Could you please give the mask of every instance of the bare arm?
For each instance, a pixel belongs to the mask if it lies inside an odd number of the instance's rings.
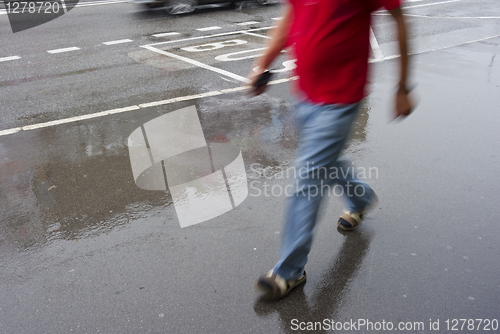
[[[293,9],[292,5],[288,4],[285,9],[284,14],[277,27],[270,32],[268,36],[270,37],[267,44],[267,48],[264,54],[257,59],[252,66],[248,75],[248,77],[252,83],[252,89],[251,91],[252,95],[258,95],[265,91],[265,86],[258,88],[254,87],[253,84],[259,75],[268,68],[284,48],[285,47],[289,32],[291,23],[293,19]],[[252,69],[256,67],[258,67],[257,72]]]
[[[396,97],[395,116],[396,118],[400,116],[408,116],[412,111],[413,107],[413,103],[408,97],[407,79],[408,67],[408,56],[407,35],[407,31],[404,17],[400,8],[396,8],[390,11],[397,24],[398,35],[400,52],[401,56],[400,60],[400,79],[398,85],[398,89]]]

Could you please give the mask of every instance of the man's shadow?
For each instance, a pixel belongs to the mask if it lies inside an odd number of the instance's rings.
[[[313,292],[311,299],[313,302],[309,305],[303,290],[304,285],[298,287],[282,300],[275,302],[268,302],[259,298],[254,305],[254,310],[258,316],[266,316],[276,311],[278,312],[284,333],[298,333],[297,328],[292,325],[292,320],[296,319],[300,322],[323,322],[324,319],[331,319],[337,308],[342,300],[351,279],[355,275],[367,253],[370,243],[372,237],[369,231],[359,229],[359,230],[348,232],[338,231],[345,236],[344,242],[338,254],[333,260],[330,266],[330,270],[320,283],[320,288]],[[325,330],[317,330],[315,331],[306,331],[309,333],[325,333]]]

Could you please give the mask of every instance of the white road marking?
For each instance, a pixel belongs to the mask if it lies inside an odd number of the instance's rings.
[[[53,54],[67,52],[79,50],[81,49],[77,47],[67,47],[69,48],[56,49],[52,50],[48,50],[47,52]]]
[[[0,136],[12,134],[22,131],[26,131],[49,127],[57,125],[92,119],[110,115],[116,114],[152,107],[170,104],[185,101],[226,94],[240,91],[247,90],[248,86],[241,86],[232,88],[198,94],[174,98],[131,106],[123,108],[114,109],[96,113],[68,118],[54,121],[9,129],[0,131]],[[294,77],[270,81],[267,85],[274,85],[284,83],[298,79],[298,77]]]
[[[10,57],[6,57],[0,58],[0,62],[15,60],[20,59],[22,58],[19,56],[8,56]]]
[[[17,127],[19,128],[14,128],[0,131],[0,136],[3,136],[13,134],[23,130],[21,127]]]
[[[222,76],[219,76],[221,79],[225,81],[234,83],[234,80],[231,80],[226,78]]]
[[[61,0],[62,6],[64,10],[65,15],[67,12],[67,8],[65,2],[65,0]]]
[[[236,23],[236,25],[241,26],[249,25],[253,24],[257,24],[260,22],[254,21],[250,21],[246,22]]]
[[[278,73],[290,71],[295,69],[296,67],[296,63],[295,65],[296,59],[292,59],[282,63],[283,67],[282,69],[278,70],[274,69],[269,71],[273,73]],[[256,66],[253,70],[254,72],[258,72],[259,68],[259,66]]]
[[[220,55],[215,57],[215,60],[227,62],[228,61],[234,61],[248,59],[260,57],[261,53],[256,53],[256,51],[261,51],[267,49],[267,47],[262,47],[264,48],[258,48],[254,49],[246,50],[230,53]],[[236,55],[244,54],[247,53],[253,53],[253,54],[245,56],[235,58],[231,58],[231,56]]]
[[[269,82],[268,85],[272,85],[284,83],[291,81],[294,81],[299,79],[299,77],[297,76],[293,76],[293,77],[282,79],[274,80]]]
[[[213,91],[199,94],[180,97],[159,101],[147,103],[121,108],[80,116],[74,117],[43,123],[9,129],[0,131],[0,136],[10,135],[22,131],[26,131],[48,127],[85,120],[92,119],[115,114],[157,106],[165,105],[185,101],[226,94],[239,91],[248,90],[248,86],[240,86],[233,88],[225,89],[217,91]],[[298,79],[298,77],[294,77],[270,81],[267,85],[272,85],[284,83]]]
[[[167,44],[182,42],[195,40],[226,36],[238,34],[245,34],[248,32],[254,31],[267,30],[275,27],[273,26],[269,27],[256,28],[247,30],[245,30],[228,32],[210,35],[206,35],[202,36],[187,38],[161,42],[149,44],[147,44],[147,46],[151,46]]]
[[[200,62],[184,57],[168,52],[161,50],[151,46],[142,46],[142,47],[154,52],[162,54],[172,58],[180,60],[202,68],[221,74],[240,81],[249,84],[250,80],[246,78],[224,70],[204,64]]]
[[[167,44],[181,42],[196,40],[210,38],[216,37],[227,36],[237,34],[241,34],[244,32],[240,31],[232,31],[234,32],[229,32],[216,34],[212,35],[207,35],[182,39],[179,39],[161,42],[156,43],[148,44],[148,46],[153,46]]]
[[[108,45],[113,45],[126,43],[133,42],[133,40],[127,39],[123,39],[121,40],[117,40],[113,41],[103,42],[103,44]]]
[[[277,18],[272,18],[272,20],[277,20],[275,21],[280,20],[284,17],[275,17]]]
[[[437,5],[443,4],[457,2],[462,0],[449,0],[451,1],[446,1],[434,3],[422,4],[423,5],[408,6],[402,7],[405,9],[417,8],[421,7]]]
[[[247,85],[233,88],[199,94],[180,97],[159,101],[147,103],[121,108],[109,110],[92,114],[68,118],[49,122],[14,128],[3,130],[0,131],[0,136],[14,134],[21,131],[25,131],[42,128],[84,120],[92,119],[105,116],[156,106],[170,104],[178,102],[225,94],[244,90],[248,89]],[[414,55],[431,52],[481,41],[500,37],[500,35],[498,35],[461,43],[411,54]],[[272,85],[284,83],[299,79],[296,75],[295,77],[270,81],[267,85]],[[401,55],[394,55],[375,60],[370,59],[369,62],[374,63],[399,58]],[[149,46],[142,46],[145,48],[153,48]]]
[[[486,40],[500,37],[500,35],[496,35],[496,36],[487,37],[462,43],[455,44],[447,46],[421,51],[409,54],[410,56],[442,50],[457,46],[460,46],[469,44]],[[398,55],[394,55],[385,57],[380,59],[369,59],[368,63],[375,63],[393,59],[400,58],[400,57],[399,53]]]
[[[431,6],[450,3],[462,1],[460,0],[450,0],[448,1],[439,2],[433,3],[424,4],[420,5],[408,6],[401,7],[404,9],[409,9],[422,7]],[[388,11],[386,10],[377,10],[379,11],[375,11],[374,14],[386,13]]]
[[[199,52],[210,51],[219,49],[230,46],[236,46],[245,44],[249,43],[245,40],[235,39],[231,40],[227,40],[220,42],[211,43],[200,45],[190,46],[182,48],[180,49],[182,50],[190,52]]]
[[[208,31],[221,29],[221,27],[217,26],[213,26],[211,27],[199,28],[195,30],[202,31]]]
[[[283,69],[277,70],[273,70],[270,72],[277,73],[291,71],[295,69],[296,67],[296,59],[290,59],[292,60],[288,60],[282,63],[283,67]]]
[[[58,120],[49,122],[35,124],[21,127],[24,131],[37,129],[42,128],[68,123],[84,120],[101,117],[119,113],[121,113],[141,109],[135,105],[130,107],[120,108],[114,109],[96,113],[79,116],[68,118]]]
[[[411,17],[425,18],[436,19],[500,19],[500,16],[479,17],[472,17],[462,16],[458,17],[452,16],[431,16],[427,15],[409,14],[403,14],[403,15]],[[392,14],[386,13],[379,13],[373,15],[382,16],[389,16]]]
[[[164,100],[147,103],[141,104],[140,103],[139,108],[145,108],[152,107],[169,104],[177,102],[185,101],[189,100],[196,99],[213,96],[220,95],[222,94],[221,91],[211,91],[213,92],[209,92],[198,94],[175,98]],[[239,88],[241,87],[236,87]]]
[[[74,7],[82,7],[91,6],[104,5],[122,3],[127,3],[130,1],[126,0],[118,0],[114,1],[100,1],[81,3],[78,4]]]
[[[380,59],[384,57],[379,45],[377,41],[372,28],[370,26],[370,43],[375,59]]]
[[[244,34],[252,36],[260,37],[268,39],[272,39],[273,38],[266,35],[262,35],[248,32],[243,32],[243,34]]]
[[[82,7],[91,6],[104,5],[121,3],[125,3],[130,2],[127,0],[118,0],[114,1],[103,1],[89,2],[78,4],[74,7]],[[5,9],[0,9],[0,15],[5,15],[7,14],[7,10]],[[65,14],[67,11],[64,6],[63,9],[65,10]],[[64,2],[63,1],[63,6],[64,4]]]
[[[154,37],[158,37],[158,38],[162,37],[166,37],[171,36],[180,35],[180,33],[176,32],[170,32],[166,33],[160,33],[152,35]]]

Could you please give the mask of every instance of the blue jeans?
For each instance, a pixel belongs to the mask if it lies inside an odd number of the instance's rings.
[[[321,105],[299,102],[296,107],[296,123],[299,136],[299,146],[294,168],[294,192],[289,201],[282,233],[282,243],[279,255],[280,259],[274,268],[274,272],[287,280],[298,279],[303,273],[311,247],[319,209],[324,195],[333,193],[337,195],[343,194],[347,201],[347,209],[351,212],[361,212],[374,196],[374,191],[365,183],[357,179],[352,171],[354,167],[345,159],[338,158],[346,142],[352,124],[359,108],[359,104],[341,105],[337,104]]]

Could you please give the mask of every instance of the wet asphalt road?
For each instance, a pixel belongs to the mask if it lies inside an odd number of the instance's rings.
[[[261,302],[251,288],[256,277],[274,265],[285,198],[271,192],[289,184],[278,172],[291,164],[297,142],[289,82],[273,85],[267,94],[250,100],[240,91],[149,106],[141,104],[240,87],[239,80],[139,47],[164,41],[157,48],[245,77],[253,59],[216,63],[215,56],[233,51],[189,55],[184,47],[237,39],[247,42],[234,52],[257,48],[263,37],[241,34],[209,38],[212,34],[269,27],[280,13],[280,6],[206,9],[185,17],[169,17],[158,11],[148,14],[129,4],[75,8],[68,16],[28,31],[11,34],[5,15],[0,15],[2,57],[20,55],[21,59],[0,63],[0,131],[136,105],[135,110],[0,136],[0,333],[324,333],[330,330],[293,330],[309,322],[366,320],[424,327],[407,331],[421,333],[449,333],[456,319],[500,319],[500,287],[499,166],[500,46],[500,19],[471,17],[500,17],[495,1],[463,1],[409,9],[413,46],[412,82],[418,85],[413,96],[420,102],[414,114],[403,122],[389,123],[398,59],[379,59],[372,65],[371,94],[366,98],[346,150],[358,168],[377,170],[369,179],[381,202],[357,231],[340,235],[335,223],[343,203],[332,195],[324,209],[308,264],[308,282],[281,302]],[[195,104],[207,142],[231,143],[241,149],[247,172],[249,195],[236,209],[200,224],[181,229],[169,192],[141,190],[134,185],[126,138],[140,125],[166,113]],[[384,58],[396,53],[388,19],[383,12],[375,18],[374,31]],[[495,333],[495,323],[474,322],[475,332]],[[52,55],[47,50],[77,46],[77,51]],[[107,47],[102,42],[128,38],[131,42]],[[152,34],[178,31],[180,35],[158,38]],[[202,32],[194,29],[219,25],[222,29]],[[357,333],[389,332],[358,327]],[[243,28],[234,24],[248,21],[258,22]],[[407,4],[413,6],[433,3],[424,1]],[[288,72],[281,72],[276,78],[288,78]],[[174,43],[170,40],[203,37]],[[265,34],[267,28],[252,33]]]

